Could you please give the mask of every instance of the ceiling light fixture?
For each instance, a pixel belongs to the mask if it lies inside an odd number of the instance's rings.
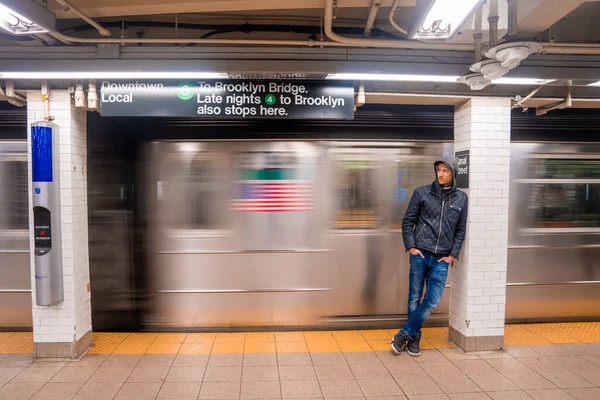
[[[112,79],[116,80],[123,79],[227,79],[229,75],[225,73],[207,72],[127,72],[123,71],[119,72],[113,72],[91,71],[89,72],[0,72],[0,79],[45,79],[43,80],[58,79],[76,80],[87,79]]]
[[[484,0],[433,0],[429,8],[422,19],[417,24],[411,36],[412,39],[448,39],[452,37],[476,8],[484,2]]]
[[[520,65],[520,63],[531,55],[539,52],[543,47],[540,43],[534,42],[508,42],[510,43],[505,43],[492,48],[485,53],[485,56],[491,59],[495,59],[500,62],[502,66],[511,69],[513,69]]]
[[[474,64],[469,67],[472,72],[479,73],[483,75],[485,79],[490,80],[498,79],[505,75],[505,74],[509,72],[509,68],[503,67],[499,61],[495,60],[485,60]]]
[[[504,78],[497,79],[492,81],[492,84],[518,85],[543,85],[557,81],[554,79],[547,79],[525,78],[510,78],[502,77]]]
[[[0,28],[14,35],[31,35],[45,33],[55,29],[55,15],[33,0],[0,0]]]
[[[332,74],[328,74],[326,79],[340,80],[375,81],[388,81],[411,82],[425,82],[448,83],[454,83],[458,81],[459,76],[428,75],[400,74],[389,74],[367,73],[336,73]]]
[[[487,79],[480,73],[471,73],[473,74],[468,74],[460,78],[459,78],[458,82],[466,84],[471,88],[469,89],[473,90],[478,91],[483,89],[489,85],[491,81]]]

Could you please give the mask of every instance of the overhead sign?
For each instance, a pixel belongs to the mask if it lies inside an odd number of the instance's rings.
[[[354,82],[338,81],[297,81],[239,80],[165,81],[117,81],[102,81],[100,101],[102,116],[143,116],[232,118],[257,119],[354,119]]]
[[[460,151],[455,153],[455,157],[457,160],[459,167],[457,173],[457,181],[456,183],[458,188],[465,188],[465,189],[469,188],[469,149],[464,151]]]

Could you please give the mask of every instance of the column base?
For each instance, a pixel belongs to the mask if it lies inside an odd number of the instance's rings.
[[[92,344],[92,332],[91,330],[78,340],[71,342],[47,343],[46,342],[40,343],[34,343],[34,348],[33,355],[37,358],[59,358],[76,359],[88,350]]]
[[[449,341],[460,350],[465,352],[482,351],[487,351],[502,350],[503,344],[504,336],[466,336],[457,330],[449,326]]]

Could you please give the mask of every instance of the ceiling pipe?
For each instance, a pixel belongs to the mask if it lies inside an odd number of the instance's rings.
[[[473,51],[473,45],[469,44],[435,43],[425,43],[417,41],[403,40],[382,40],[376,39],[350,38],[339,35],[333,32],[332,26],[333,16],[333,6],[334,0],[326,0],[325,13],[325,33],[327,37],[336,42],[349,46],[383,48],[418,49],[444,50]]]
[[[193,38],[189,39],[177,38],[82,38],[65,35],[58,32],[51,32],[50,35],[63,42],[87,44],[195,44],[205,45],[276,46],[311,47],[366,47],[389,48],[444,50],[473,51],[474,46],[466,44],[428,43],[404,40],[384,40],[349,38],[338,35],[331,31],[331,23],[329,23],[329,31],[327,31],[327,20],[326,22],[326,33],[332,40],[337,39],[341,41],[291,40],[260,40],[238,39],[203,39]],[[542,43],[544,47],[541,53],[552,54],[564,54],[595,55],[600,54],[600,46],[581,44],[567,44],[548,42]]]
[[[366,25],[364,30],[363,37],[367,38],[371,36],[371,31],[376,19],[377,14],[380,7],[380,0],[372,0]]]
[[[562,45],[563,44],[558,45],[554,43],[540,43],[544,46],[540,52],[543,54],[547,54],[582,55],[600,55],[600,47],[592,45],[580,46],[582,47],[569,46],[568,44]]]
[[[498,10],[498,0],[490,0],[489,14],[488,18],[489,28],[489,48],[495,47],[498,43],[498,23],[499,19]]]
[[[43,80],[41,84],[41,92],[42,98],[44,105],[44,119],[48,121],[51,121],[55,119],[51,114],[50,109],[50,88],[47,81]]]
[[[536,116],[544,115],[550,111],[558,109],[563,109],[572,107],[572,91],[571,89],[572,81],[569,80],[567,84],[567,96],[564,101],[552,104],[546,106],[538,107],[536,110]]]
[[[388,19],[391,25],[397,30],[407,36],[408,36],[408,32],[403,28],[396,23],[394,18],[399,8],[399,1],[401,0],[395,0],[391,8],[390,12],[388,16]]]
[[[22,107],[26,105],[26,98],[19,95],[14,92],[14,85],[12,81],[6,81],[6,91],[0,86],[0,97],[4,96],[10,104],[14,105],[18,107]]]
[[[525,101],[526,102],[534,96],[539,90],[543,88],[544,85],[541,85],[529,93],[526,97],[522,98],[521,99],[520,95],[515,98],[515,101],[511,108],[514,109],[518,108],[522,108],[527,109],[524,105]]]
[[[94,44],[189,44],[220,45],[236,45],[247,46],[252,45],[267,46],[271,45],[290,46],[305,46],[309,47],[322,46],[345,47],[337,43],[327,42],[321,42],[313,40],[262,40],[240,39],[224,39],[174,38],[82,38],[65,35],[58,32],[51,32],[50,34],[59,40],[75,43]]]
[[[470,44],[427,43],[405,40],[387,40],[343,37],[333,32],[332,28],[333,6],[333,0],[327,0],[325,12],[325,33],[333,41],[297,40],[263,40],[241,39],[211,39],[189,38],[82,38],[70,36],[57,32],[51,32],[52,36],[59,40],[75,43],[96,44],[200,44],[208,45],[273,46],[317,47],[363,47],[386,48],[442,50],[472,51],[474,47]]]
[[[388,40],[345,37],[332,32],[333,0],[326,0],[325,17],[325,33],[333,41],[301,40],[268,40],[234,39],[171,38],[83,38],[75,37],[52,31],[50,35],[63,42],[87,44],[193,44],[205,45],[274,46],[311,47],[362,47],[408,49],[440,50],[473,51],[474,47],[472,44],[459,44],[432,42],[427,43],[411,40]],[[541,43],[544,47],[541,53],[554,54],[574,54],[591,55],[600,54],[600,45],[570,44],[548,42]],[[492,2],[497,4],[497,0],[489,0]]]
[[[482,40],[483,36],[482,29],[483,5],[482,5],[476,10],[475,19],[475,23],[473,36],[475,49],[474,60],[475,63],[481,62],[483,57],[482,46]]]
[[[100,34],[101,35],[106,37],[111,36],[111,31],[103,27],[97,23],[92,19],[76,7],[72,5],[69,1],[65,0],[55,0],[60,4],[66,7],[70,11],[97,29]]]
[[[518,0],[507,0],[508,8],[508,31],[506,36],[506,40],[509,41],[516,39],[518,32]]]

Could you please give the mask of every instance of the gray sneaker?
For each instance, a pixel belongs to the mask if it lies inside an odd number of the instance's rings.
[[[406,348],[408,341],[412,338],[406,334],[402,334],[398,336],[395,336],[391,344],[391,348],[396,355],[399,355]]]
[[[420,356],[420,343],[421,335],[417,334],[409,340],[407,346],[407,350],[408,354],[414,357],[416,357]]]

